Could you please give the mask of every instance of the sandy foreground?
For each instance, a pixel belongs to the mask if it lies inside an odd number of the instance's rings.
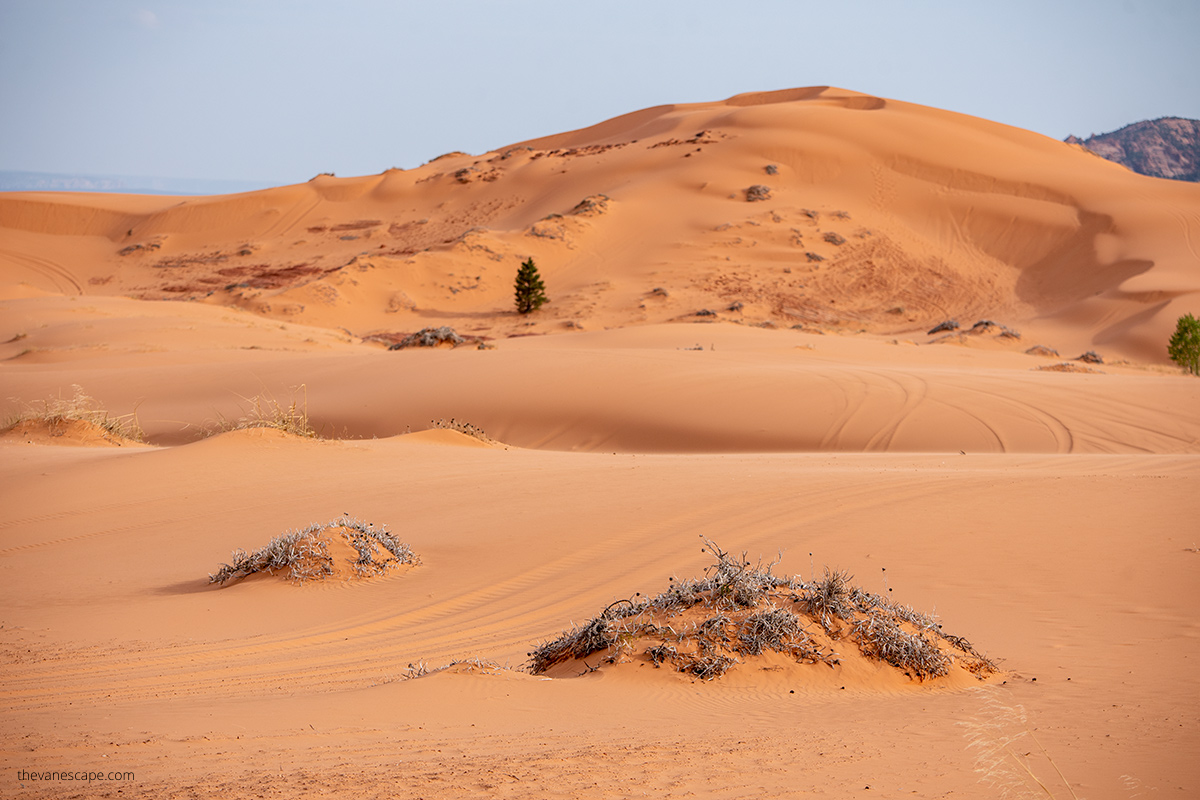
[[[147,441],[120,440],[83,425],[23,424],[0,435],[0,795],[16,797],[983,797],[1190,798],[1200,792],[1200,623],[1200,384],[1166,360],[1165,343],[1181,313],[1200,313],[1200,187],[1140,177],[1070,146],[993,123],[842,90],[816,88],[654,109],[478,156],[452,154],[420,168],[225,197],[178,198],[20,193],[0,195],[0,411],[15,414],[80,387],[113,415],[135,414]],[[1001,664],[997,675],[918,681],[887,665],[849,657],[835,668],[764,655],[707,682],[638,659],[593,670],[571,663],[538,677],[523,670],[531,648],[619,600],[705,573],[705,539],[805,579],[841,567],[865,588],[932,614]],[[423,561],[373,578],[292,583],[275,574],[212,587],[207,579],[234,551],[345,513],[392,529]],[[259,402],[306,414],[318,439],[265,428],[223,431]],[[526,257],[538,261],[552,302],[526,318],[511,312],[512,275]],[[474,338],[459,347],[386,349],[408,333],[442,324]],[[89,782],[29,778],[49,770],[133,774]],[[440,419],[471,422],[491,441],[432,426]],[[990,766],[971,743],[1012,741]],[[767,200],[747,200],[750,186],[768,186]],[[958,331],[926,333],[951,317]]]

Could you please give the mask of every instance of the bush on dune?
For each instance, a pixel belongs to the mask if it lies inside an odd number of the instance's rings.
[[[832,650],[832,643],[844,640],[854,644],[865,658],[886,663],[919,681],[947,675],[954,663],[981,677],[996,671],[996,665],[964,639],[944,632],[934,618],[852,585],[850,576],[842,571],[826,569],[823,578],[805,581],[799,576],[787,578],[772,574],[777,562],[752,564],[745,556],[735,557],[707,539],[705,549],[717,558],[700,580],[674,580],[668,590],[649,600],[628,599],[616,601],[583,626],[576,625],[530,651],[527,667],[532,674],[542,674],[555,665],[601,653],[599,663],[616,664],[643,655],[656,667],[666,664],[705,681],[720,677],[746,657],[774,651],[802,663],[838,666],[841,657]]]
[[[273,539],[265,546],[251,553],[238,549],[233,552],[231,560],[209,576],[209,582],[222,584],[257,573],[285,572],[289,579],[299,582],[330,577],[336,574],[338,565],[329,547],[339,541],[350,548],[348,563],[355,577],[369,577],[382,574],[395,566],[420,564],[420,559],[407,545],[399,541],[385,525],[377,528],[373,524],[345,515],[328,523],[310,525],[304,529],[289,531]]]

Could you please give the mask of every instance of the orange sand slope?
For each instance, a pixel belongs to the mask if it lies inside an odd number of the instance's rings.
[[[213,198],[0,194],[0,416],[33,416],[0,433],[0,797],[684,798],[1042,796],[1104,798],[1196,797],[1200,639],[1200,382],[1165,361],[1165,344],[1180,313],[1200,313],[1200,188],[1138,176],[1070,146],[991,122],[821,87],[653,109],[475,157],[454,153],[417,169]],[[636,603],[705,573],[704,539],[809,582],[827,565],[852,573],[863,590],[929,614],[1000,664],[996,675],[959,670],[926,680],[856,654],[853,635],[819,634],[834,654],[806,664],[777,652],[747,657],[711,683],[634,657],[558,661],[545,677],[521,670],[534,647],[624,598]],[[349,516],[394,532],[420,563],[290,584],[280,572],[209,584],[234,549],[256,551],[278,535]],[[543,272],[551,302],[525,318],[510,310],[517,263],[532,255]],[[479,338],[461,347],[386,349],[405,334],[442,324]],[[312,426],[318,437],[236,425],[274,414]],[[140,425],[147,441],[135,444],[93,422],[99,413]],[[28,777],[47,770],[132,774],[89,783]],[[80,418],[46,419],[84,393],[95,400]],[[963,323],[957,331],[926,333],[948,317]]]
[[[433,324],[453,324],[463,332],[492,335],[669,321],[709,309],[729,319],[909,335],[951,317],[967,324],[989,317],[1072,350],[1099,349],[1110,355],[1164,364],[1164,343],[1179,315],[1200,309],[1200,186],[1139,176],[1069,144],[970,117],[830,87],[736,96],[724,102],[659,107],[477,156],[450,154],[419,168],[348,180],[319,175],[307,184],[227,197],[179,198],[22,193],[0,196],[0,268],[5,282],[25,282],[58,292],[186,299],[246,308],[275,318],[348,329],[357,335],[409,332]],[[530,321],[511,314],[511,280],[518,260],[531,256],[540,264],[554,303]],[[766,200],[747,202],[751,186],[769,187]]]

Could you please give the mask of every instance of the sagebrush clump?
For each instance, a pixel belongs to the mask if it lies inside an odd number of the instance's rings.
[[[337,563],[329,548],[337,539],[350,546],[351,552],[347,562],[355,577],[369,577],[381,574],[396,566],[420,564],[420,559],[407,544],[401,542],[384,525],[379,527],[345,515],[328,523],[313,524],[303,529],[289,531],[273,539],[265,546],[251,553],[239,549],[234,551],[230,563],[223,564],[218,571],[209,575],[209,582],[223,584],[255,573],[285,571],[288,578],[299,583],[329,577],[337,572]]]
[[[705,549],[717,558],[700,580],[672,580],[671,588],[649,600],[627,599],[616,601],[583,626],[576,625],[530,651],[526,669],[539,675],[557,664],[601,654],[596,664],[625,662],[642,653],[656,667],[667,664],[704,681],[719,677],[747,656],[758,656],[768,651],[785,654],[800,663],[838,665],[841,658],[832,646],[841,640],[854,644],[865,657],[888,663],[918,681],[947,675],[954,661],[981,677],[997,670],[994,663],[963,638],[944,633],[934,618],[854,586],[846,572],[826,569],[822,578],[806,581],[798,576],[787,578],[772,574],[777,562],[752,564],[745,556],[735,557],[707,539]]]

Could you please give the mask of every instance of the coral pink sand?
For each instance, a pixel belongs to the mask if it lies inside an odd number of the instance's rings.
[[[1200,632],[1200,384],[1166,360],[1165,343],[1181,313],[1200,313],[1200,187],[1138,176],[1063,143],[979,119],[837,89],[815,88],[652,109],[478,156],[450,155],[417,169],[212,198],[0,193],[0,388],[5,413],[83,388],[115,416],[137,412],[147,444],[25,424],[0,435],[0,795],[19,797],[995,797],[1017,784],[1040,793],[1022,763],[1059,798],[1194,797],[1199,790]],[[551,679],[519,670],[532,646],[633,593],[653,594],[707,566],[701,536],[806,577],[826,564],[939,619],[1001,664],[988,680],[915,682],[887,666],[850,660],[837,668],[752,658],[711,683],[636,662]],[[423,564],[370,579],[294,584],[266,575],[215,588],[206,579],[233,551],[344,513],[391,528]],[[255,396],[304,409],[321,439],[259,429],[202,435],[244,414]],[[527,318],[511,311],[515,267],[530,256],[539,264],[551,302]],[[439,324],[493,345],[388,351],[386,343]],[[1022,734],[989,784],[968,738],[986,722],[990,738]],[[133,779],[86,782],[20,779],[21,771],[131,771]],[[1089,349],[1104,357],[1091,374],[1043,370]],[[485,429],[493,444],[430,425],[451,417]],[[501,668],[462,664],[413,680],[409,674],[467,658],[493,659]],[[950,335],[925,333],[949,317],[962,324]],[[1059,350],[1058,359],[1025,353],[1035,343]],[[769,186],[767,200],[747,202],[751,185]]]

